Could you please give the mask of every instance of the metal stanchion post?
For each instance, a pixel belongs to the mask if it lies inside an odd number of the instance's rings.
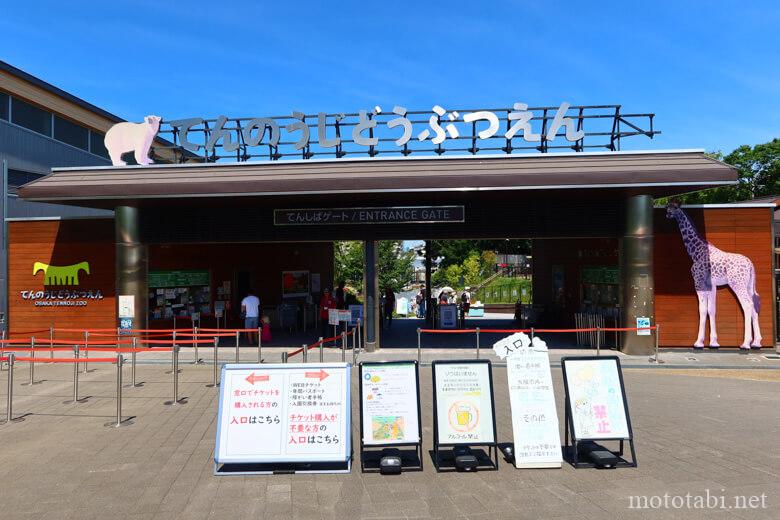
[[[219,338],[215,336],[214,340],[213,355],[213,380],[212,384],[206,386],[215,388],[219,385],[217,380],[218,378],[218,346]]]
[[[422,364],[421,363],[421,329],[419,326],[417,329],[417,347],[418,365]]]
[[[13,381],[15,358],[14,352],[7,355],[8,360],[7,393],[6,423],[24,421],[23,417],[13,419]]]
[[[352,353],[353,353],[352,360],[352,366],[356,365],[357,357],[357,348],[358,350],[357,341],[357,329],[353,329],[353,333],[352,346],[353,344]]]
[[[479,359],[480,355],[480,328],[476,326],[476,358]]]
[[[235,363],[238,364],[240,359],[239,349],[240,341],[240,332],[236,330],[235,347]]]
[[[164,403],[165,405],[174,406],[183,404],[187,403],[185,399],[179,399],[178,378],[179,369],[178,371],[179,349],[181,348],[177,345],[174,345],[172,349],[173,357],[173,399]]]
[[[308,346],[307,344],[303,344],[302,347],[302,355],[303,363],[307,363]]]
[[[80,355],[79,354],[79,346],[75,344],[74,349],[74,360],[73,367],[74,365],[73,376],[73,403],[78,402],[78,376],[79,370],[78,368]]]
[[[531,343],[533,342],[534,334],[534,327],[531,327],[530,330],[530,337]]]
[[[324,355],[323,338],[321,337],[320,336],[318,341],[319,347],[319,361],[322,362],[324,361]]]
[[[137,338],[133,336],[131,346],[132,350],[131,355],[131,386],[136,388],[136,374]]]
[[[660,359],[659,347],[660,337],[660,332],[661,328],[660,324],[656,324],[655,329],[655,354],[650,359],[650,361],[659,364],[665,363]]]
[[[84,358],[87,359],[89,358],[88,342],[89,340],[89,331],[85,330],[84,333],[85,350],[84,351]],[[84,361],[83,366],[83,372],[86,373],[88,372],[88,363]]]
[[[31,336],[30,341],[30,360],[28,364],[29,366],[29,379],[27,383],[23,384],[25,386],[30,386],[34,384],[34,380],[35,354],[35,338]]]
[[[198,364],[202,361],[199,359],[198,327],[194,326],[193,329],[193,334],[194,342],[193,340],[194,356],[194,364]]]
[[[346,358],[345,356],[346,352],[346,334],[343,330],[341,334],[342,343],[341,354],[342,354],[341,359],[342,362],[345,362]]]
[[[282,363],[288,363],[288,354],[287,352],[283,352],[281,356],[282,360]]]
[[[49,332],[49,339],[50,357],[51,360],[54,356],[54,345],[53,341],[54,335],[54,327],[50,325]]]
[[[362,353],[363,341],[362,334],[361,319],[359,318],[358,317],[357,322],[356,335],[358,343],[358,348],[360,348]]]
[[[117,388],[116,393],[116,421],[105,423],[105,427],[111,427],[115,428],[132,424],[132,421],[128,420],[122,421],[122,401],[123,373],[124,360],[121,354],[116,359],[117,372],[116,377],[116,384]]]
[[[600,356],[601,335],[601,327],[597,326],[596,336],[596,340],[595,343],[597,352],[597,356]]]
[[[257,331],[258,336],[257,355],[257,362],[258,364],[262,363],[262,324],[259,328],[258,326],[258,333]]]

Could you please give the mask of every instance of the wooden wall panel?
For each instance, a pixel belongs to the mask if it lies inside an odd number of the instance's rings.
[[[87,219],[83,220],[58,220],[9,222],[9,330],[11,335],[18,335],[27,331],[47,329],[51,326],[62,328],[110,328],[116,326],[115,293],[114,232],[112,219]],[[102,291],[103,300],[77,299],[87,302],[86,306],[36,306],[34,301],[22,299],[22,291],[42,291],[47,290]],[[44,273],[33,274],[33,264],[37,262],[58,266],[72,265],[83,261],[89,262],[90,274],[80,272],[78,285],[44,286]]]
[[[696,226],[701,236],[725,252],[744,254],[753,262],[756,272],[756,287],[761,299],[762,306],[759,319],[764,347],[773,345],[774,332],[773,259],[773,212],[771,208],[710,208],[685,210]],[[665,209],[657,209],[655,213],[655,234],[654,265],[656,321],[662,325],[661,345],[665,347],[691,347],[696,340],[698,329],[698,303],[690,270],[692,262],[685,249],[676,222],[665,217]],[[720,287],[717,292],[717,331],[719,344],[724,347],[735,347],[741,344],[743,336],[743,314],[735,296],[728,287]],[[705,341],[709,342],[709,322]]]

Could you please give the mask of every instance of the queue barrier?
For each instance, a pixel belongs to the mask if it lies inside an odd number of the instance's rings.
[[[342,355],[342,362],[346,361],[346,351],[348,344],[348,338],[352,336],[353,365],[355,364],[359,348],[359,329],[356,328],[332,337],[324,338],[320,337],[317,342],[310,344],[303,344],[302,347],[290,352],[282,352],[282,363],[288,363],[289,359],[299,354],[302,354],[302,363],[308,363],[308,352],[315,348],[319,348],[319,362],[323,362],[324,358],[324,348],[340,348]]]
[[[478,327],[471,329],[427,329],[417,328],[417,341],[418,363],[421,363],[421,337],[423,333],[434,334],[476,334],[476,357],[478,360],[480,353],[480,333],[498,333],[502,334],[529,333],[532,341],[536,333],[595,333],[597,356],[600,356],[600,340],[602,332],[610,332],[655,331],[654,337],[655,349],[654,355],[649,358],[650,362],[661,364],[664,362],[660,359],[659,348],[659,339],[661,328],[661,324],[658,324],[647,327],[602,327],[580,328],[554,329],[535,328],[521,329],[482,329]]]

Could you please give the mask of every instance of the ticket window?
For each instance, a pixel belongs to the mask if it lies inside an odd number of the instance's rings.
[[[148,280],[149,294],[149,320],[157,320],[172,319],[176,317],[190,317],[196,313],[203,315],[211,315],[211,300],[210,279],[208,271],[150,271]]]

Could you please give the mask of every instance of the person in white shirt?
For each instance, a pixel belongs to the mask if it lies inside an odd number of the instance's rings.
[[[250,288],[246,297],[241,302],[241,313],[244,318],[244,328],[247,329],[247,335],[248,341],[252,344],[256,344],[258,340],[258,331],[260,311],[260,300]]]

